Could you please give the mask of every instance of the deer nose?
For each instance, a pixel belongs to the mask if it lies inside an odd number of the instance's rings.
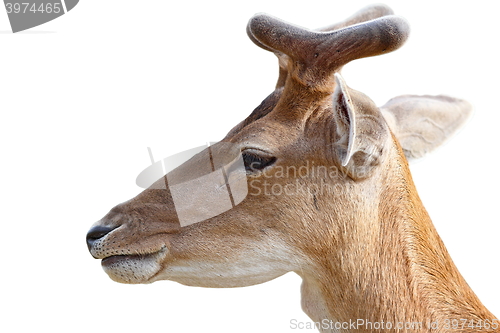
[[[113,230],[115,229],[113,228],[101,226],[96,226],[92,228],[91,228],[87,234],[86,239],[87,244],[89,251],[90,251],[94,243],[99,239],[103,237]]]

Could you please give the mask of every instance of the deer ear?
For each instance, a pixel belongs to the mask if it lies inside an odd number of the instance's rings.
[[[348,88],[340,74],[336,73],[335,78],[336,87],[333,96],[333,101],[332,105],[335,127],[335,141],[334,145],[337,157],[341,165],[347,168],[351,177],[355,179],[362,178],[368,176],[372,168],[380,163],[380,158],[383,152],[385,143],[389,132],[385,121],[379,110],[375,105],[372,100],[365,95],[355,90]]]
[[[356,118],[353,104],[346,85],[344,81],[340,75],[336,73],[335,76],[336,88],[333,95],[333,109],[336,123],[337,145],[339,158],[342,166],[347,166],[354,152],[356,143]]]
[[[404,95],[392,99],[381,108],[382,113],[394,134],[399,141],[406,156],[410,160],[419,158],[430,152],[445,142],[464,125],[472,113],[472,107],[467,101],[445,96],[422,96]]]

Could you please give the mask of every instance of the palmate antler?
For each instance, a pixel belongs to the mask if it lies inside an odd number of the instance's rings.
[[[392,15],[390,8],[382,5],[374,5],[361,10],[345,21],[315,31],[306,29],[286,22],[266,14],[257,14],[249,21],[247,31],[250,38],[257,45],[276,54],[280,60],[280,76],[277,87],[284,86],[286,79],[290,77],[296,82],[313,90],[324,91],[331,91],[333,87],[333,74],[341,69],[343,65],[353,60],[387,53],[397,49],[406,41],[409,31],[409,26],[403,18]]]

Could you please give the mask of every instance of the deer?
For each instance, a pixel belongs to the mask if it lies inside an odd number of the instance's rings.
[[[348,86],[341,73],[343,66],[356,59],[382,55],[396,50],[404,44],[409,34],[409,24],[385,5],[373,5],[362,9],[344,21],[316,30],[307,29],[266,14],[256,14],[247,24],[247,34],[256,45],[277,55],[280,73],[275,89],[247,118],[237,125],[219,142],[202,151],[158,180],[131,200],[119,204],[92,226],[86,237],[88,249],[112,280],[127,284],[150,283],[161,280],[175,281],[184,285],[214,288],[244,287],[267,282],[293,271],[301,277],[301,307],[322,332],[500,332],[500,322],[481,302],[458,271],[419,197],[409,169],[409,161],[421,158],[444,143],[463,126],[473,111],[469,102],[449,96],[407,95],[395,97],[379,108],[367,95]],[[172,188],[205,175],[204,161],[211,160],[213,170],[230,165],[235,155],[239,155],[244,167],[228,171],[228,176],[243,179],[248,185],[248,192],[242,201],[216,215],[189,223],[181,223]],[[221,185],[214,183],[205,184],[203,190],[216,197]],[[195,215],[207,207],[199,203],[187,205],[187,211]],[[418,327],[408,327],[407,323],[419,323]],[[189,202],[189,190],[184,198]]]

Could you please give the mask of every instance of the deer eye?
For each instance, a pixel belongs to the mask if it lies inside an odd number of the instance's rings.
[[[254,172],[262,170],[267,167],[273,164],[276,160],[276,158],[271,156],[265,156],[252,152],[242,151],[242,155],[245,167],[248,172]]]

